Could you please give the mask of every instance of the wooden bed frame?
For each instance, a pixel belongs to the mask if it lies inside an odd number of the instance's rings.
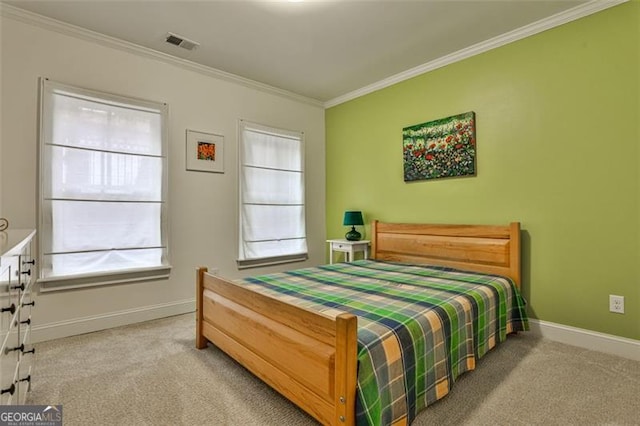
[[[355,425],[355,408],[357,361],[357,316],[345,313],[335,318],[297,307],[258,293],[220,277],[208,274],[206,268],[200,267],[197,274],[196,348],[203,349],[211,342],[276,390],[325,425]],[[520,286],[520,224],[516,222],[506,226],[462,225],[396,224],[373,221],[371,231],[371,259],[447,266],[486,273],[508,276]]]

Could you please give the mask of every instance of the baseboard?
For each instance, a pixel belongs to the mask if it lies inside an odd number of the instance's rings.
[[[192,312],[195,310],[195,299],[190,299],[168,303],[146,306],[133,309],[86,317],[45,324],[33,325],[31,332],[31,341],[34,343],[82,334],[106,329],[141,322],[176,315]]]
[[[591,350],[607,353],[638,361],[640,361],[640,341],[636,340],[569,326],[534,319],[530,319],[530,329],[533,334],[555,341]]]

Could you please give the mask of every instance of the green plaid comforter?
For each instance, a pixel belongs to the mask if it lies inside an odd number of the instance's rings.
[[[328,265],[248,278],[238,281],[255,290],[284,299],[290,303],[332,315],[347,311],[358,317],[358,368],[356,408],[357,424],[382,425],[410,424],[417,414],[428,405],[447,395],[458,375],[475,368],[476,361],[499,342],[505,340],[508,333],[529,329],[523,300],[509,278],[438,267],[429,267],[364,260],[350,263]]]

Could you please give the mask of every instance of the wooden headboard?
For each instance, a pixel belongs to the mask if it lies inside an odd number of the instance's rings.
[[[504,226],[482,225],[400,224],[372,221],[371,257],[378,260],[446,266],[473,271],[507,276],[514,280],[517,287],[521,285],[520,254],[520,222],[514,222]]]

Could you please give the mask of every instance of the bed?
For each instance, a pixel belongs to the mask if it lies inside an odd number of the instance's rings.
[[[374,221],[371,227],[371,260],[317,267],[232,281],[208,273],[206,268],[199,268],[197,276],[196,348],[203,349],[211,342],[324,425],[374,424],[410,424],[417,413],[430,403],[445,396],[460,373],[474,369],[476,360],[511,333],[528,328],[524,305],[517,289],[520,284],[520,225],[516,222],[504,226],[482,225],[442,225],[385,223]],[[410,344],[428,349],[407,353],[427,353],[426,358],[435,360],[434,368],[425,371],[418,363],[411,366],[399,344],[403,333],[414,333],[416,328],[425,329],[427,324],[433,328],[423,340]],[[423,298],[415,296],[415,291],[421,291],[423,276],[437,286],[450,279],[457,288],[445,291],[455,296],[443,306],[433,292]],[[404,325],[402,333],[391,326],[384,332],[372,317],[381,317],[380,323],[397,323],[396,318],[417,316],[423,325]],[[391,358],[388,366],[380,367],[372,363],[378,351]],[[459,287],[470,285],[463,280],[474,284],[474,297],[458,294]],[[408,302],[431,306],[427,313],[416,314]],[[391,300],[397,312],[375,305],[382,299]],[[353,301],[351,291],[365,292],[368,301]],[[496,313],[483,313],[483,306],[495,303]],[[331,289],[320,301],[316,286]],[[442,314],[447,310],[459,310],[450,319]],[[373,312],[362,314],[363,303]],[[462,353],[453,362],[450,352]],[[429,389],[421,389],[413,383],[419,381]],[[388,295],[378,296],[377,289],[383,289]],[[392,381],[385,384],[380,375]],[[498,300],[501,293],[506,299]],[[375,341],[373,334],[382,339]]]

